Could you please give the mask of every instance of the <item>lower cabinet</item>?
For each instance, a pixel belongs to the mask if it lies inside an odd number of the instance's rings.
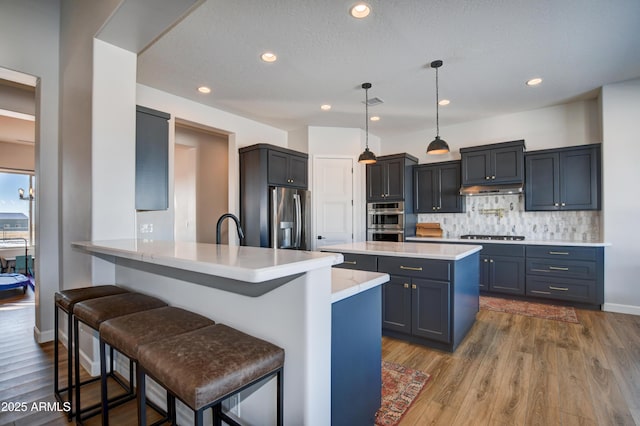
[[[485,291],[499,293],[504,293],[521,295],[525,295],[525,250],[524,246],[518,245],[499,245],[483,244],[483,248],[480,258],[481,277],[480,284],[480,290]]]
[[[473,324],[478,310],[478,278],[479,271],[478,254],[455,262],[451,261],[395,257],[378,256],[378,271],[390,273],[390,281],[383,286],[382,308],[382,322],[383,334],[440,349],[454,351]]]
[[[425,279],[413,278],[392,275],[390,281],[383,286],[383,328],[389,330],[413,335],[443,342],[450,342],[450,282],[445,282]]]
[[[601,305],[604,301],[604,249],[600,247],[546,246],[527,246],[526,279],[526,294],[530,296],[581,303],[592,305]]]

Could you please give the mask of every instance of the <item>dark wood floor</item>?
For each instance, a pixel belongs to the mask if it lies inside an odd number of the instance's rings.
[[[402,421],[400,425],[640,425],[640,316],[577,310],[581,325],[481,310],[471,332],[453,355],[386,338],[383,342],[383,358],[430,373],[431,378]],[[23,296],[21,290],[0,292],[0,403],[27,403],[28,411],[0,411],[0,425],[68,425],[63,413],[45,410],[32,411],[33,403],[56,402],[53,393],[53,343],[38,345],[33,338],[34,315],[32,291]],[[130,404],[113,411],[112,425],[136,424],[135,405]],[[88,398],[95,398],[98,390],[88,390]],[[99,416],[87,423],[99,424]]]

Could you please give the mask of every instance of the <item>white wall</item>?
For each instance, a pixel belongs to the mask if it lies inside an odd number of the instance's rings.
[[[0,13],[0,37],[3,41],[0,45],[0,66],[37,77],[36,98],[36,137],[35,158],[36,180],[38,191],[35,207],[35,217],[37,229],[36,242],[36,338],[41,342],[53,339],[53,296],[59,285],[58,219],[59,193],[58,176],[59,170],[58,153],[59,83],[59,34],[60,20],[59,1],[19,0],[7,0],[2,2],[2,13]]]
[[[96,240],[127,238],[135,238],[135,150],[136,110],[135,106],[136,86],[135,80],[137,61],[136,54],[94,38],[93,43],[93,69],[91,143],[91,239]],[[96,257],[92,257],[92,280],[95,284],[115,282],[115,270],[112,263],[106,262]]]
[[[153,233],[145,235],[151,238],[159,238],[158,235],[164,236],[173,235],[174,202],[173,197],[173,172],[175,133],[175,119],[217,130],[221,133],[228,134],[229,142],[228,163],[229,167],[228,208],[229,212],[239,215],[239,163],[238,148],[259,143],[267,143],[279,146],[287,147],[287,132],[243,117],[220,110],[146,86],[137,84],[137,104],[169,113],[171,117],[169,122],[170,144],[169,157],[170,170],[169,197],[170,203],[168,211],[138,213],[138,223],[153,223]],[[237,244],[237,237],[232,233],[230,244]]]
[[[630,313],[640,315],[640,288],[637,282],[640,275],[640,247],[637,240],[638,232],[638,213],[640,209],[640,198],[632,190],[640,180],[640,168],[637,163],[640,156],[640,145],[638,136],[640,132],[640,79],[604,86],[602,90],[603,166],[603,197],[604,239],[612,244],[606,251],[605,288],[605,310]]]
[[[397,137],[382,141],[383,154],[406,152],[418,157],[420,163],[436,162],[460,159],[459,148],[524,139],[527,151],[602,142],[598,102],[594,99],[534,110],[493,117],[455,125],[440,127],[440,135],[449,144],[451,151],[448,155],[426,156],[426,147],[435,136],[435,129]],[[446,115],[447,108],[455,108],[453,103],[441,109],[442,115]]]

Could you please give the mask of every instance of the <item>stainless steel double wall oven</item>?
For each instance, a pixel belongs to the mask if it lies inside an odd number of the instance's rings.
[[[405,205],[403,201],[397,201],[395,202],[371,202],[367,204],[367,240],[372,241],[404,241],[405,213]]]

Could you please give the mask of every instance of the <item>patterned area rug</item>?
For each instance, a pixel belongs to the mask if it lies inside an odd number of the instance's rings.
[[[482,309],[515,314],[546,319],[562,321],[573,323],[579,323],[574,307],[557,306],[523,301],[506,299],[484,296],[480,296],[480,308]]]
[[[402,417],[411,405],[431,376],[423,372],[405,367],[401,365],[385,361],[382,361],[382,403],[381,407],[376,414],[376,420],[375,424],[381,426],[389,426],[398,424]]]

